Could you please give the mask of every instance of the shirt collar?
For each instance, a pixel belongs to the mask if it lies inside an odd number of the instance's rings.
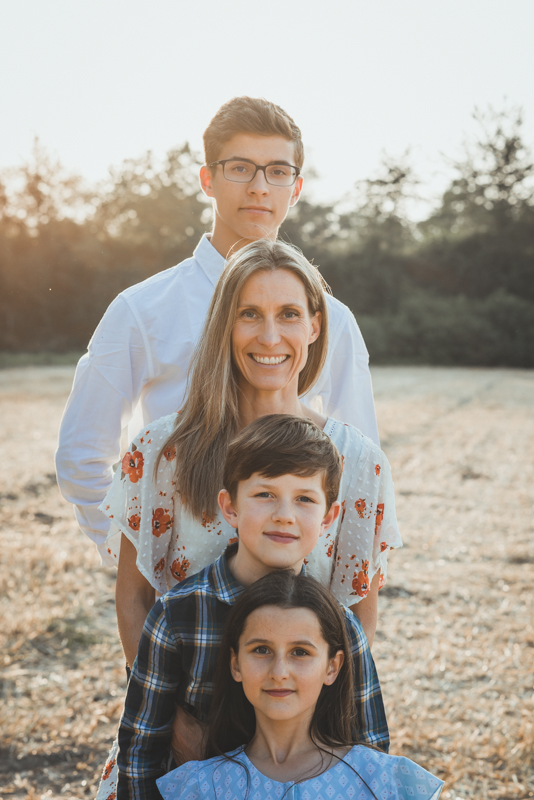
[[[227,546],[224,552],[214,563],[211,572],[211,578],[217,598],[225,604],[232,605],[244,591],[244,587],[235,579],[229,567],[228,561],[237,551],[238,543],[234,543]],[[304,560],[300,575],[307,575],[308,571]]]
[[[195,260],[198,262],[212,284],[215,286],[221,274],[225,264],[225,259],[215,248],[211,243],[207,235],[208,234],[204,234],[193,253]]]

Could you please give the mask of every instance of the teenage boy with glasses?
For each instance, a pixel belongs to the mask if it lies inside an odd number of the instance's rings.
[[[284,110],[265,100],[239,96],[221,106],[204,133],[205,166],[200,169],[200,184],[205,194],[212,199],[214,214],[213,232],[203,236],[191,258],[122,292],[110,305],[90,341],[88,351],[78,363],[74,383],[61,424],[56,461],[59,487],[64,497],[75,505],[75,513],[81,529],[96,543],[104,563],[111,563],[104,546],[109,522],[98,508],[111,484],[113,465],[119,461],[121,430],[130,423],[129,440],[146,424],[179,408],[183,401],[190,358],[203,326],[213,290],[229,253],[258,238],[275,238],[289,210],[299,199],[303,181],[300,174],[304,159],[300,130]],[[328,295],[330,350],[320,379],[305,400],[317,409],[353,425],[378,443],[367,349],[350,309]]]

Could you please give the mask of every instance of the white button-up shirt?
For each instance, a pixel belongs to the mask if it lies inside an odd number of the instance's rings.
[[[105,564],[110,560],[104,545],[110,521],[98,508],[112,481],[113,467],[120,459],[121,431],[127,426],[130,440],[141,427],[180,408],[184,400],[189,362],[203,327],[215,285],[226,261],[211,244],[207,236],[203,236],[192,257],[122,292],[107,309],[76,369],[73,387],[61,423],[56,461],[59,488],[64,497],[75,505],[76,518],[82,530],[96,543]],[[378,435],[368,363],[368,351],[350,309],[328,294],[329,342],[327,359],[319,380],[302,400],[322,413],[352,424],[378,444]]]

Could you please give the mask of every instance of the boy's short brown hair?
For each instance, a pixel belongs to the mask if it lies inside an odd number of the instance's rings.
[[[233,501],[237,495],[238,483],[251,477],[255,472],[269,478],[290,474],[306,477],[323,472],[323,488],[326,496],[326,512],[337,499],[342,471],[342,459],[336,447],[327,435],[314,423],[306,418],[282,414],[273,414],[259,418],[242,430],[231,442],[227,454],[223,474],[223,484]]]
[[[231,99],[221,106],[207,127],[203,135],[205,162],[207,166],[218,159],[222,146],[235,135],[241,133],[250,133],[265,136],[280,135],[293,142],[295,154],[295,166],[301,168],[304,162],[304,152],[300,130],[290,116],[279,106],[262,98],[253,98],[246,96]]]

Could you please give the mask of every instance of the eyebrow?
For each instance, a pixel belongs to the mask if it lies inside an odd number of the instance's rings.
[[[279,306],[279,308],[297,307],[302,309],[306,309],[306,305],[298,301],[294,300],[295,301],[289,301]],[[257,309],[260,307],[256,305],[248,303],[242,303],[238,304],[237,308],[246,308]]]
[[[276,159],[270,161],[266,164],[260,166],[279,165],[294,166],[288,161],[284,159]],[[235,160],[242,161],[256,165],[257,163],[248,158],[237,155],[233,155],[224,160]]]
[[[317,650],[317,647],[311,641],[303,639],[304,640],[298,640],[288,643],[289,645],[294,646],[304,646],[311,647]],[[245,646],[249,646],[253,644],[261,644],[270,645],[273,643],[269,640],[267,640],[260,638],[254,638],[245,642]]]
[[[322,491],[312,488],[300,488],[295,490],[298,493],[305,493],[309,494],[320,495]],[[275,488],[273,484],[265,483],[261,483],[253,487],[250,489],[255,491],[260,488],[267,489],[271,489]]]

